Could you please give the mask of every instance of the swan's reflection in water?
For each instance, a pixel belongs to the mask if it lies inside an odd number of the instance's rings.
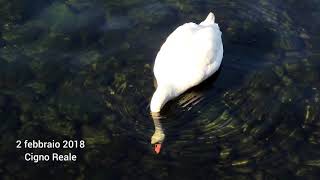
[[[185,95],[185,96],[180,99],[178,103],[181,107],[186,109],[189,110],[194,106],[196,105],[204,99],[202,98],[204,98],[202,93],[198,92],[194,92],[196,91],[189,93]]]

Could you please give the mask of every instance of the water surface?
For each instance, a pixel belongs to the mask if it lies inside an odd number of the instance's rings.
[[[320,1],[277,0],[243,1],[209,0],[115,1],[52,0],[42,1],[4,1],[0,5],[0,108],[1,126],[0,173],[1,179],[209,179],[317,179],[320,175],[320,67],[319,24]],[[204,19],[212,10],[223,33],[224,57],[220,71],[208,80],[166,105],[160,119],[166,138],[160,154],[156,156],[149,142],[155,128],[149,111],[149,102],[154,91],[152,67],[157,51],[170,33],[181,24],[192,21],[198,23]],[[48,162],[35,163],[23,161],[23,155],[27,150],[15,148],[17,139],[39,139],[46,141],[69,139],[86,140],[85,149],[57,149],[61,153],[71,152],[78,155],[77,162],[56,163]],[[47,153],[53,150],[35,149],[33,153]]]

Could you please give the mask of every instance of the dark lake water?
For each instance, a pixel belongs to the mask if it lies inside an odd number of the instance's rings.
[[[246,0],[192,0],[188,1],[178,0],[147,1],[141,0],[96,0],[92,1],[76,0],[31,0],[17,1],[1,0],[0,6],[0,179],[91,179],[122,179],[258,179],[320,179],[320,0]],[[149,102],[155,89],[152,69],[156,54],[167,36],[181,24],[192,21],[198,23],[204,19],[211,10],[214,14],[223,34],[224,56],[220,71],[208,80],[167,104],[159,117],[154,120],[160,122],[166,136],[160,155],[155,154],[149,140],[154,132],[154,123],[149,111]],[[59,149],[16,149],[16,140],[40,140],[44,141],[85,140],[85,148]],[[49,154],[55,152],[62,154],[72,153],[77,155],[77,162],[29,162],[24,160],[25,153]]]

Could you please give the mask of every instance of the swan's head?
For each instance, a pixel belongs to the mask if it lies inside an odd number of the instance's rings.
[[[158,87],[153,95],[151,100],[150,107],[151,112],[155,113],[160,112],[161,108],[171,99],[173,98],[172,88],[169,86],[158,86]]]
[[[152,137],[151,138],[151,144],[159,144],[163,143],[164,139],[165,139],[165,135],[161,129],[161,131],[156,129],[156,130]]]
[[[154,145],[154,151],[158,154],[159,154],[161,149],[162,143],[163,143],[165,138],[165,134],[163,132],[161,128],[160,130],[156,128],[155,132],[151,138],[151,144]]]
[[[152,118],[154,123],[155,130],[154,133],[151,138],[151,143],[154,147],[154,150],[158,155],[160,152],[162,144],[164,141],[165,137],[164,130],[162,128],[162,124],[161,126],[160,120],[161,118],[160,113],[151,113]]]

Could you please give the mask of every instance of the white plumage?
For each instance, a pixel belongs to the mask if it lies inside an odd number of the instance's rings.
[[[214,14],[210,12],[207,18],[199,24],[192,23],[192,22],[181,25],[172,33],[171,33],[162,46],[156,57],[153,71],[157,82],[158,86],[152,98],[150,106],[151,112],[159,112],[166,102],[178,96],[190,88],[199,84],[209,77],[219,69],[223,55],[223,47],[220,28],[215,22]]]

